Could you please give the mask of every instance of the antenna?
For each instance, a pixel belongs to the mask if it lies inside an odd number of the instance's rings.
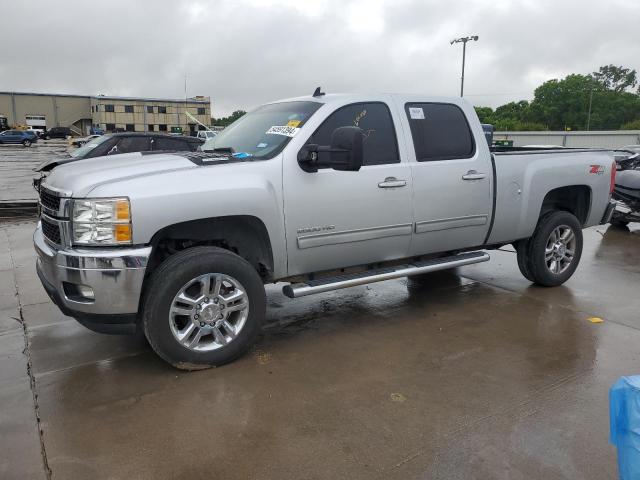
[[[325,93],[321,91],[321,87],[317,87],[314,92],[313,95],[313,97],[319,97],[325,95]]]

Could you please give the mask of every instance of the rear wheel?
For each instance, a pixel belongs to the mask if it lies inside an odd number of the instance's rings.
[[[265,315],[266,303],[264,287],[261,279],[252,265],[234,253],[215,247],[196,247],[176,254],[165,261],[151,276],[144,304],[143,319],[144,332],[151,346],[158,355],[178,369],[195,370],[228,363],[244,353],[251,345],[259,332]]]
[[[24,147],[31,147],[32,143],[32,141],[28,139],[24,139],[22,143]]]
[[[573,214],[563,211],[555,211],[542,216],[531,239],[519,241],[516,247],[518,258],[518,265],[522,274],[531,281],[541,286],[556,286],[565,282],[573,275],[580,261],[583,246],[582,229],[580,223]]]

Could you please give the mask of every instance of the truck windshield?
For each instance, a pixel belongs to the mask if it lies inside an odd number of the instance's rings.
[[[88,153],[96,147],[112,137],[108,135],[102,135],[104,136],[97,137],[88,142],[79,148],[70,152],[70,155],[75,158],[82,158]]]
[[[202,145],[201,150],[208,152],[216,151],[230,154],[235,157],[242,158],[254,157],[258,159],[265,159],[272,158],[280,152],[305,123],[322,104],[317,102],[295,101],[264,105],[251,112],[247,113],[217,135],[209,139]]]

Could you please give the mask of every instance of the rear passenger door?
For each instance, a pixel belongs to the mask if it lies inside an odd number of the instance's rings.
[[[413,147],[412,170],[414,198],[413,207],[414,229],[410,255],[417,255],[448,251],[483,245],[489,229],[492,212],[493,173],[490,154],[486,144],[476,144],[475,137],[484,143],[484,134],[473,133],[464,111],[460,106],[452,103],[418,102],[409,102],[401,105],[404,111],[403,121],[407,124],[408,146]]]

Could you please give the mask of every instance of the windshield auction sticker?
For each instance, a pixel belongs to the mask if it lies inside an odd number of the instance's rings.
[[[289,126],[271,126],[266,132],[266,134],[270,134],[281,135],[289,137],[294,137],[300,129],[295,127]]]

